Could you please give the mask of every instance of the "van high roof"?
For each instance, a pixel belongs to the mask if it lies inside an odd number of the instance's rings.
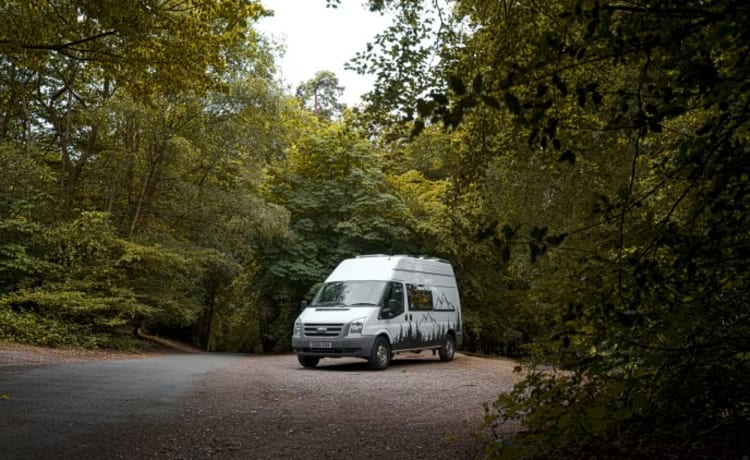
[[[451,265],[447,261],[435,258],[418,257],[403,255],[367,255],[345,260],[341,262],[326,280],[326,282],[353,280],[389,280],[409,282],[421,284],[430,284],[455,286],[454,272]]]

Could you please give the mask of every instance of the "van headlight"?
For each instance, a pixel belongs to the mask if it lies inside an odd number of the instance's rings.
[[[356,319],[350,323],[348,334],[349,335],[358,334],[362,335],[363,325],[365,320],[364,316],[363,318]]]
[[[293,336],[298,337],[302,336],[302,325],[301,320],[297,319],[294,324]]]

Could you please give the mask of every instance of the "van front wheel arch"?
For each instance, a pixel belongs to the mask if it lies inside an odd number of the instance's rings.
[[[375,339],[369,360],[369,367],[374,370],[382,370],[388,367],[391,360],[391,351],[389,342],[385,337],[380,336]]]

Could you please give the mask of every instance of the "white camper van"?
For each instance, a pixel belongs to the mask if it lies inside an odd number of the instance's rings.
[[[292,346],[302,367],[315,367],[322,357],[357,357],[368,359],[371,369],[385,369],[394,354],[409,351],[434,350],[438,352],[441,360],[448,361],[453,359],[456,347],[462,343],[462,328],[459,295],[452,266],[448,262],[437,259],[406,256],[369,255],[343,260],[328,277],[310,304],[305,307],[294,324]]]

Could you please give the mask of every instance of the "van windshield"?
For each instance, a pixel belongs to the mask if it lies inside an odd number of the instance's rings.
[[[311,305],[328,306],[370,306],[377,305],[381,299],[386,285],[386,281],[338,281],[326,283],[323,285],[314,299]]]

